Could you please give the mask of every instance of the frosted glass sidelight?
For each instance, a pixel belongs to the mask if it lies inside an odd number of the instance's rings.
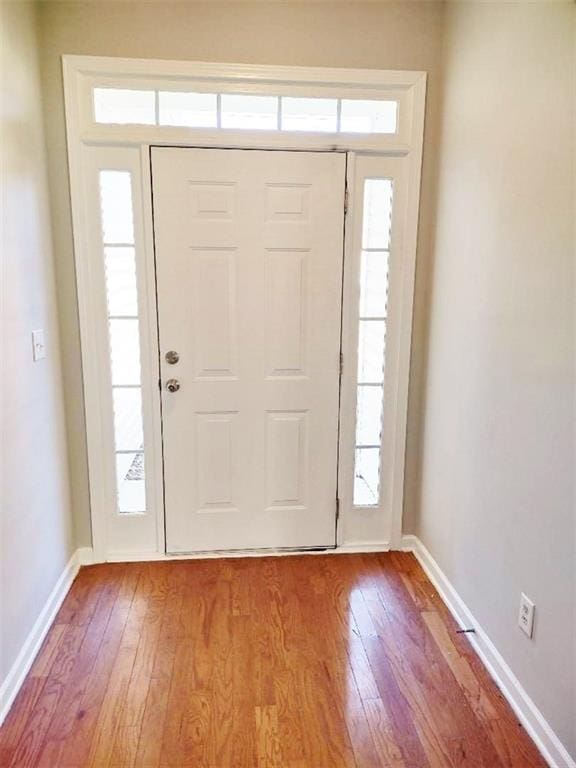
[[[100,170],[99,175],[104,271],[109,324],[110,371],[112,386],[112,415],[115,453],[117,508],[119,514],[146,512],[144,472],[142,395],[140,385],[141,379],[137,276],[132,199],[131,172],[119,170]]]
[[[138,311],[135,253],[132,247],[106,247],[104,251],[105,257],[105,263],[108,312],[110,316],[124,316],[137,317]]]
[[[140,363],[138,319],[112,319],[109,321],[110,335],[112,385],[140,385]]]
[[[93,88],[94,116],[96,122],[106,124],[127,124],[154,125],[156,122],[155,103],[156,98],[154,90],[138,90],[107,88]]]
[[[396,101],[342,99],[341,104],[341,112],[340,131],[349,133],[384,134],[395,134],[397,127],[397,111],[398,105]]]
[[[389,249],[390,239],[392,196],[392,181],[388,179],[366,179],[364,189],[363,226],[362,247],[366,249],[380,249],[385,250]]]
[[[144,453],[116,453],[117,501],[119,513],[141,513],[146,511]]]
[[[393,188],[391,179],[366,179],[364,185],[364,195],[360,284],[356,426],[356,445],[353,502],[355,506],[373,506],[379,504],[380,463],[384,404],[384,380],[390,236]]]
[[[361,259],[360,313],[360,317],[385,318],[387,314],[388,270],[388,251],[363,251]]]
[[[277,130],[278,126],[278,97],[270,96],[223,94],[221,98],[221,128]]]
[[[337,99],[307,98],[283,97],[281,101],[281,130],[288,131],[333,132],[337,132]]]
[[[356,445],[380,447],[382,422],[383,394],[383,386],[359,386],[357,392],[356,435]]]
[[[355,455],[355,464],[353,502],[355,506],[373,506],[379,503],[380,458],[380,448],[361,448],[356,450]]]
[[[173,91],[159,91],[159,124],[167,126],[200,127],[213,128],[217,126],[217,95],[208,93],[183,92]]]
[[[115,446],[117,451],[135,451],[142,450],[143,444],[142,403],[141,391],[139,387],[122,388],[114,387],[113,392],[114,424]]]
[[[359,327],[358,362],[358,383],[383,383],[385,320],[360,320]]]
[[[126,171],[104,170],[100,172],[100,193],[103,239],[105,245],[120,244],[134,244],[134,236],[131,179],[130,173]]]

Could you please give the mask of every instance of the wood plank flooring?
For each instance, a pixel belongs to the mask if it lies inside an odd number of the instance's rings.
[[[1,767],[94,768],[277,768],[529,768],[546,765],[481,664],[411,554],[303,556],[99,565],[81,569],[0,733]]]

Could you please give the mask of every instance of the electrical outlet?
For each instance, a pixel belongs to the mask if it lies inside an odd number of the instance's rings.
[[[40,329],[32,331],[33,359],[35,362],[40,360],[46,357],[46,351],[44,335],[44,329]]]
[[[518,624],[524,633],[530,638],[532,638],[534,621],[535,607],[534,603],[523,593],[521,593],[520,610],[518,620]]]

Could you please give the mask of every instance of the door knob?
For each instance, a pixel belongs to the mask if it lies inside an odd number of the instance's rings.
[[[166,353],[165,358],[165,359],[167,363],[172,365],[178,363],[179,359],[179,354],[177,351],[171,350]]]
[[[180,388],[180,384],[178,380],[176,379],[169,379],[166,383],[166,388],[169,392],[173,393],[178,391]]]

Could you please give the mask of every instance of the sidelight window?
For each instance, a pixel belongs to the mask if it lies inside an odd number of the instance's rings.
[[[391,179],[367,179],[364,184],[364,195],[360,276],[358,360],[356,404],[356,440],[353,502],[355,506],[376,506],[380,499],[381,436],[383,423],[385,351],[391,218],[393,188]]]
[[[117,508],[119,513],[141,513],[146,510],[145,483],[139,325],[132,195],[132,181],[130,171],[102,170],[99,175],[103,252],[106,289],[109,340],[111,393],[113,408]]]

